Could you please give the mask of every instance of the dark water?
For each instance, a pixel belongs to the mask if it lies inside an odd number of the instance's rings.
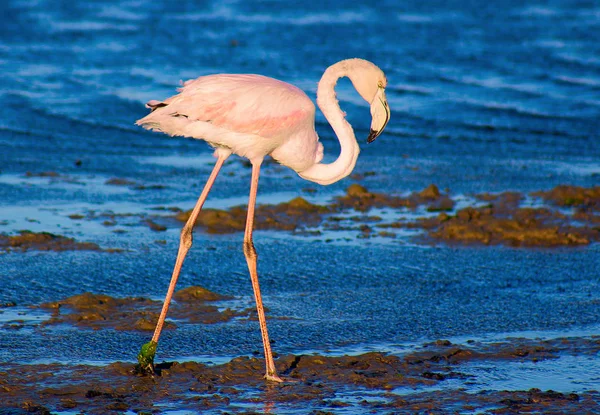
[[[476,192],[533,191],[564,184],[589,186],[600,183],[600,5],[595,1],[495,2],[456,1],[380,2],[325,2],[318,8],[309,2],[203,2],[109,1],[63,2],[33,1],[1,1],[0,50],[0,232],[21,230],[48,231],[128,251],[121,254],[67,252],[0,255],[0,302],[16,301],[22,308],[88,291],[116,296],[163,296],[171,273],[179,232],[175,227],[160,235],[135,222],[121,235],[97,221],[73,221],[67,216],[95,211],[148,214],[158,205],[191,209],[212,166],[211,152],[203,142],[148,133],[132,124],[146,113],[144,101],[169,96],[180,81],[214,72],[259,73],[292,82],[314,98],[317,82],[326,66],[346,57],[371,59],[386,72],[392,118],[386,131],[373,145],[363,145],[356,172],[377,172],[360,182],[371,190],[400,194],[421,190],[432,182],[465,202]],[[597,332],[600,307],[600,251],[597,245],[579,249],[531,250],[415,246],[408,238],[362,241],[353,234],[332,236],[333,242],[272,232],[255,233],[264,298],[272,317],[293,317],[289,320],[271,319],[270,330],[279,353],[397,350],[423,340],[457,336],[482,337],[522,331],[558,336],[576,329],[585,336]],[[147,335],[109,331],[89,332],[69,328],[53,329],[51,342],[42,331],[25,329],[0,334],[0,359],[22,361],[106,362],[132,359]],[[194,284],[237,297],[242,304],[252,305],[251,289],[241,248],[241,235],[211,236],[198,233],[180,280],[180,287]],[[253,321],[207,326],[186,326],[164,334],[159,359],[205,358],[215,360],[261,350],[259,330]],[[343,192],[351,178],[327,187],[312,186],[282,167],[270,163],[262,171],[258,203],[286,201],[311,186],[318,191],[304,196],[314,201],[326,201]],[[250,170],[237,158],[227,165],[206,205],[223,207],[246,202]],[[368,107],[344,80],[337,94],[358,136],[366,138],[370,123]],[[339,151],[331,130],[319,112],[316,125],[330,159]],[[113,176],[164,189],[138,190],[104,184]],[[55,171],[69,179],[25,178],[25,172]],[[586,388],[566,382],[564,391]]]

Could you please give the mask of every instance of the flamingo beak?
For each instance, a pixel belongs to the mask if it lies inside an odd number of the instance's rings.
[[[372,103],[371,104],[371,109],[372,121],[369,135],[367,139],[367,143],[372,143],[383,131],[390,119],[390,110],[385,96],[385,92],[384,88],[380,86]]]

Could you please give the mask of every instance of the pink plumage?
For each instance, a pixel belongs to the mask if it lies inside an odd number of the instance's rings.
[[[255,296],[265,355],[266,379],[278,382],[283,381],[277,374],[270,343],[258,280],[256,251],[253,244],[252,233],[260,166],[265,156],[269,155],[282,164],[292,168],[303,178],[323,185],[334,183],[350,174],[357,161],[359,149],[352,127],[345,119],[336,99],[334,87],[339,77],[348,76],[359,93],[371,106],[372,122],[368,142],[373,141],[387,124],[390,114],[384,91],[387,81],[382,71],[372,63],[359,59],[349,59],[334,64],[325,71],[317,89],[317,103],[338,137],[341,150],[339,157],[329,165],[321,163],[324,151],[314,128],[315,106],[303,91],[287,83],[258,75],[209,75],[185,82],[178,94],[162,101],[154,100],[147,103],[152,113],[136,122],[145,128],[164,132],[172,136],[186,136],[205,140],[215,148],[216,164],[188,220],[182,229],[179,250],[170,284],[152,340],[143,347],[137,358],[143,371],[153,371],[154,354],[183,262],[192,243],[192,230],[208,194],[225,160],[233,153],[249,159],[252,165],[252,174],[246,226],[243,245]]]
[[[187,136],[205,140],[213,146],[229,149],[233,153],[251,160],[270,155],[280,163],[299,172],[322,160],[323,151],[314,127],[315,106],[305,93],[296,87],[278,80],[258,75],[239,75],[220,74],[205,76],[185,82],[178,94],[162,101],[151,100],[147,105],[153,111],[136,123],[148,129],[160,131],[173,136]]]

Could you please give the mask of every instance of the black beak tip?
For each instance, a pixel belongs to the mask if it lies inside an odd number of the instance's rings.
[[[380,132],[375,130],[372,130],[371,128],[370,133],[367,139],[367,143],[372,143],[378,136]]]

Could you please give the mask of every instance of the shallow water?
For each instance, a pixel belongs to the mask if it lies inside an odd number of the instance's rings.
[[[0,26],[0,97],[0,232],[47,231],[126,251],[116,254],[100,252],[33,252],[0,254],[0,303],[16,301],[17,309],[0,309],[0,360],[20,362],[93,362],[132,361],[148,334],[55,327],[41,330],[30,325],[40,317],[27,307],[88,291],[116,296],[147,296],[158,299],[164,295],[177,249],[178,225],[156,234],[136,217],[109,228],[99,219],[72,220],[69,215],[112,214],[158,215],[156,207],[191,209],[212,166],[211,151],[203,142],[148,133],[132,124],[146,113],[145,101],[171,95],[179,81],[214,72],[259,73],[294,83],[315,99],[316,84],[324,68],[338,60],[356,56],[372,60],[386,72],[392,117],[385,133],[372,145],[363,144],[369,129],[369,109],[345,79],[339,82],[338,97],[362,144],[357,173],[376,172],[359,181],[370,190],[401,195],[422,190],[432,182],[464,202],[479,192],[546,190],[563,183],[589,187],[600,183],[600,76],[600,7],[595,3],[552,0],[538,5],[512,1],[498,5],[465,1],[379,2],[325,2],[319,10],[308,3],[187,2],[117,1],[64,3],[47,0],[15,1],[0,4],[5,23]],[[582,337],[598,333],[600,248],[596,245],[573,249],[460,248],[416,245],[407,231],[394,239],[358,239],[358,232],[321,232],[318,236],[306,236],[259,230],[255,235],[264,300],[270,310],[269,328],[278,353],[352,353],[358,350],[392,350],[396,346],[440,338],[506,336],[516,331],[567,333],[577,330]],[[200,285],[252,305],[252,296],[239,235],[210,235],[197,233],[178,286]],[[586,391],[596,380],[598,361],[575,357],[535,364],[473,367],[472,390],[546,388],[567,392]],[[163,334],[158,359],[211,359],[217,361],[262,350],[256,322],[234,321],[225,324],[183,327]],[[258,203],[280,203],[298,195],[322,204],[341,194],[354,178],[325,187],[307,183],[285,168],[269,162],[262,170]],[[231,158],[205,206],[222,208],[245,203],[251,171],[240,159]],[[337,143],[323,116],[317,112],[317,128],[329,159],[336,157]],[[127,179],[136,185],[118,187],[106,183],[112,178]],[[27,319],[20,330],[9,329],[4,322]],[[57,172],[58,176],[27,177],[26,173]],[[580,364],[583,382],[573,376],[573,365]],[[415,214],[389,211],[380,215]]]

